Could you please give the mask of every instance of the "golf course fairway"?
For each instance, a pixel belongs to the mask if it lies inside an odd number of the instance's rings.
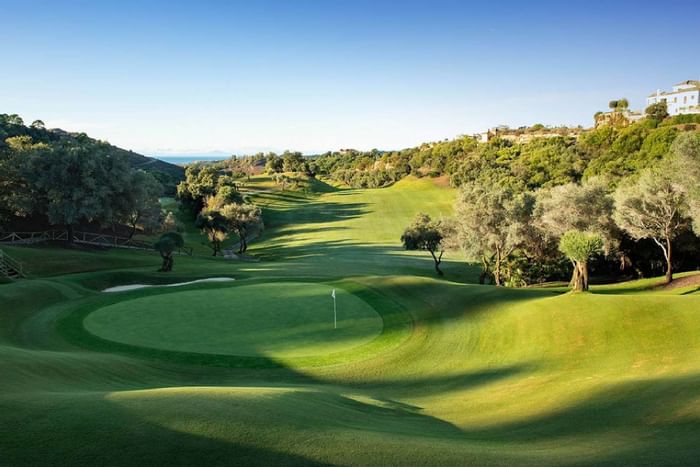
[[[2,247],[5,252],[22,261],[31,277],[0,286],[0,465],[146,465],[381,465],[570,466],[697,465],[700,452],[700,297],[696,286],[671,289],[659,287],[660,278],[593,287],[590,293],[570,294],[565,287],[511,288],[477,285],[478,268],[467,264],[458,252],[444,255],[444,277],[437,277],[428,253],[402,251],[398,237],[416,212],[448,213],[455,191],[429,179],[408,178],[380,191],[323,186],[315,193],[279,192],[263,176],[251,182],[252,195],[264,206],[266,230],[249,248],[261,261],[237,261],[202,255],[176,257],[172,273],[159,273],[160,256],[152,251],[70,249],[56,246]],[[235,278],[229,282],[207,282],[106,293],[103,289],[130,284],[172,284],[217,277]],[[338,329],[333,329],[333,288],[337,293]]]

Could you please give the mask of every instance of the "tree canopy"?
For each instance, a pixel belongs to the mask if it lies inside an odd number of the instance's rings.
[[[417,250],[428,251],[433,259],[436,273],[442,277],[443,273],[440,267],[444,251],[443,242],[446,236],[445,231],[445,225],[439,221],[433,221],[430,216],[424,213],[419,213],[405,230],[401,237],[401,240],[406,250]]]

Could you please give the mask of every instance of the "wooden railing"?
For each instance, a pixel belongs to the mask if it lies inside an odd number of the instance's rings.
[[[25,275],[22,264],[2,251],[0,249],[0,277],[5,277],[13,279],[25,277]]]
[[[30,232],[4,232],[0,233],[0,243],[21,244],[31,244],[55,240],[58,241],[67,241],[68,238],[67,231],[51,230],[46,231]]]
[[[151,243],[125,237],[96,233],[74,231],[72,239],[73,243],[107,247],[148,250],[154,249]],[[68,242],[69,238],[69,234],[67,230],[47,230],[36,232],[0,232],[0,243],[15,244],[32,244],[50,241],[57,241]],[[176,253],[191,256],[193,252],[192,248],[186,247],[181,247]]]

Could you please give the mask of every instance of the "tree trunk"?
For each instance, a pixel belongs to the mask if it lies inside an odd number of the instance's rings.
[[[502,285],[501,274],[501,269],[502,257],[500,249],[496,249],[496,259],[494,269],[494,281],[496,286],[500,286]]]
[[[580,264],[582,280],[583,280],[583,291],[588,291],[589,289],[589,274],[588,263],[587,261],[585,262],[581,262]]]
[[[434,264],[436,272],[439,276],[443,276],[444,274],[439,267],[443,253],[441,251],[439,257],[436,257],[434,252],[433,250],[429,250],[434,261]]]
[[[672,245],[671,241],[668,236],[666,239],[666,258],[667,264],[665,277],[665,281],[667,284],[673,282],[673,277],[672,254]]]
[[[66,225],[66,230],[68,233],[68,244],[71,245],[73,244],[73,236],[75,233],[75,227],[72,225],[74,224],[70,224]]]
[[[572,276],[569,283],[569,287],[573,289],[578,280],[579,268],[578,270],[577,264],[575,261],[571,260],[573,268]]]
[[[491,259],[486,257],[487,256],[482,256],[481,261],[482,259],[482,272],[480,273],[479,280],[479,284],[484,286],[485,282],[485,281],[488,276],[490,272],[490,261],[493,257]]]
[[[239,247],[238,254],[242,254],[247,250],[247,246],[245,230],[240,230],[238,231],[239,239]]]
[[[588,291],[589,286],[588,279],[588,262],[574,262],[574,273],[570,284],[573,291],[578,292],[583,292]]]
[[[173,260],[173,256],[172,252],[170,253],[161,253],[162,261],[161,270],[160,268],[159,272],[170,272],[172,269],[174,261]]]
[[[137,229],[137,225],[140,218],[140,213],[139,213],[131,220],[130,227],[131,227],[130,232],[128,236],[128,238],[130,241],[133,237]]]

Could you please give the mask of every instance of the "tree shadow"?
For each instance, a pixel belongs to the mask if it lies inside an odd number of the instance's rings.
[[[537,367],[533,364],[521,364],[495,368],[488,368],[476,371],[470,371],[449,375],[436,375],[421,377],[355,381],[329,381],[327,382],[362,391],[368,394],[374,394],[377,390],[383,395],[377,396],[377,400],[389,400],[386,391],[390,391],[392,403],[401,405],[393,398],[427,397],[449,392],[469,390],[505,379],[513,377],[532,370]]]
[[[277,450],[271,447],[259,447],[246,443],[227,441],[167,428],[149,421],[147,415],[125,409],[97,394],[86,394],[67,396],[54,394],[40,399],[26,397],[14,400],[0,399],[0,406],[5,406],[0,420],[0,431],[5,434],[0,438],[1,465],[108,465],[112,466],[159,465],[187,466],[196,465],[309,465],[314,466],[329,465],[294,453]],[[170,403],[160,409],[170,413],[178,408]],[[5,411],[5,407],[21,407],[21,410]],[[188,418],[182,417],[182,422],[186,423]]]
[[[467,438],[498,442],[525,443],[560,440],[570,444],[575,437],[581,437],[582,444],[607,435],[617,438],[627,435],[634,439],[618,449],[595,460],[596,465],[687,465],[700,459],[700,446],[697,442],[697,431],[700,424],[700,413],[696,410],[687,411],[687,407],[697,403],[700,396],[700,373],[677,377],[666,377],[629,382],[609,386],[581,401],[550,414],[482,429],[462,429]],[[582,460],[581,464],[590,465],[590,461]]]

